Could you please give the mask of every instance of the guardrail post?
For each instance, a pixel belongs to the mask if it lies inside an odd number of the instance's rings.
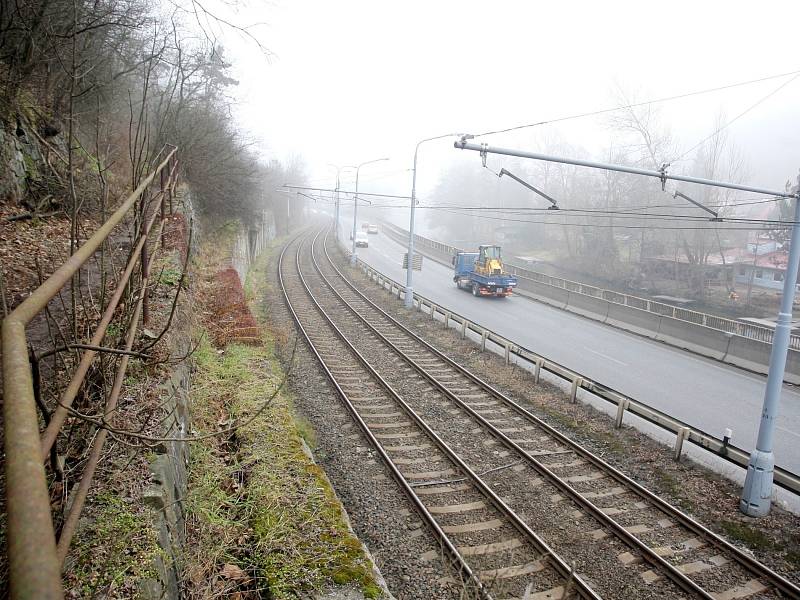
[[[465,319],[464,318],[462,322],[461,335],[462,339],[466,338],[467,331],[469,322]]]
[[[487,335],[488,333],[486,329],[482,329],[481,342],[481,350],[484,351],[486,350],[486,345]]]
[[[505,348],[505,354],[504,358],[505,360],[505,364],[508,366],[510,362],[510,355],[511,347],[510,343],[506,342],[505,345],[504,350]]]
[[[575,403],[577,399],[577,391],[582,382],[582,378],[576,375],[573,380],[570,395],[570,402]]]
[[[681,427],[678,431],[676,437],[674,452],[674,460],[679,461],[681,457],[682,452],[682,448],[684,441],[688,438],[690,431],[690,427]]]
[[[444,327],[446,330],[449,326],[449,322],[451,314],[449,311],[445,311],[444,316]]]
[[[617,410],[615,422],[615,428],[620,429],[622,426],[625,412],[628,408],[630,403],[628,398],[624,398],[619,401],[617,406]]]
[[[535,361],[534,382],[539,384],[540,379],[540,375],[541,371],[544,361],[542,358],[537,358]]]
[[[430,314],[432,320],[436,319],[435,318],[435,315],[438,308],[436,304],[431,303],[431,307]]]

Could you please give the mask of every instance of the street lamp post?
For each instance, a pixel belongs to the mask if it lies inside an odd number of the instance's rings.
[[[471,139],[475,136],[470,135],[453,133],[422,139],[416,145],[414,155],[412,173],[412,187],[410,203],[410,217],[409,232],[407,270],[404,305],[408,308],[413,308],[413,268],[412,268],[414,252],[416,189],[417,159],[420,145],[425,142],[441,139],[448,137],[459,136],[465,139]]]
[[[354,210],[352,236],[352,251],[350,259],[351,265],[355,266],[357,262],[356,232],[357,222],[358,198],[358,189],[359,171],[362,166],[373,163],[390,160],[387,158],[373,159],[360,164],[356,168],[356,176],[354,200]]]

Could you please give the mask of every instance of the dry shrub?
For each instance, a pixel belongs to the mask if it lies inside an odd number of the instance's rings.
[[[212,336],[214,346],[223,347],[231,342],[236,342],[257,345],[262,342],[260,330],[247,304],[241,281],[235,269],[228,267],[216,273],[213,277],[208,294],[205,315],[205,325]]]

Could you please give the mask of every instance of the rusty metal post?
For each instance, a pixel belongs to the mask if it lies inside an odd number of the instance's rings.
[[[169,213],[171,215],[175,214],[174,213],[173,204],[173,184],[169,184],[168,189]],[[170,175],[172,177],[173,169],[177,168],[177,158],[171,158],[169,169]]]
[[[143,328],[149,324],[149,298],[148,289],[149,257],[148,241],[146,238],[141,251],[140,267],[141,265],[141,278],[140,276],[141,286],[140,293],[142,297],[142,316]],[[145,225],[145,221],[147,218],[147,207],[149,203],[146,199],[149,194],[145,193],[142,195],[140,227],[140,234],[147,236],[148,232]]]
[[[165,173],[163,169],[160,173],[160,219],[163,224],[165,217],[165,204],[166,202],[165,197],[166,193],[165,184]],[[162,228],[161,233],[161,244],[163,248],[166,244],[166,228]]]

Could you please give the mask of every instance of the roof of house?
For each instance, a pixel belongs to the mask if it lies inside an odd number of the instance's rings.
[[[747,265],[753,265],[759,268],[767,268],[781,270],[786,270],[788,262],[788,252],[783,249],[773,252],[760,255],[754,258],[752,253],[743,253],[738,260],[734,260],[729,262]]]
[[[744,248],[733,248],[724,251],[724,262],[719,252],[709,254],[706,261],[706,266],[730,266],[735,264],[754,265],[759,268],[767,268],[781,270],[785,270],[788,262],[788,252],[783,250],[762,254],[754,258],[753,253]],[[685,255],[682,251],[677,257],[664,255],[652,257],[652,259],[670,262],[678,262],[684,264],[690,263]]]

